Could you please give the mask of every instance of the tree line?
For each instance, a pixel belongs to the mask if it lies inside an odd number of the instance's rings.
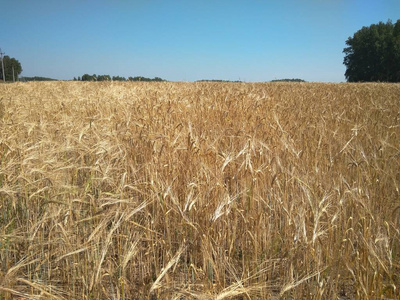
[[[276,79],[270,81],[272,82],[306,82],[305,80],[296,78],[290,79],[284,78],[286,79]]]
[[[57,81],[57,79],[52,79],[52,78],[36,76],[32,77],[28,77],[24,76],[19,79],[19,81],[25,82],[30,81]]]
[[[124,78],[126,77],[116,76],[104,75],[100,75],[92,74],[94,75],[85,74],[81,77],[74,77],[74,81],[143,81],[147,82],[154,81],[158,82],[165,81],[167,81],[159,77],[149,78],[141,76],[132,77]]]
[[[233,81],[229,80],[215,79],[201,79],[203,80],[198,80],[195,82],[216,82],[231,83],[241,83],[243,82],[239,80]]]

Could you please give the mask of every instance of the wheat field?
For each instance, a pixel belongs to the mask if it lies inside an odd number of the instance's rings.
[[[400,299],[400,84],[248,83],[226,83],[32,82],[0,85],[0,299],[205,299]]]

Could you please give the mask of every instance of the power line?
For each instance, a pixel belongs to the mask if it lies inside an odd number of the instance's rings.
[[[4,68],[3,55],[6,53],[1,52],[1,47],[0,50],[0,54],[2,65],[3,80],[5,83],[5,72]]]

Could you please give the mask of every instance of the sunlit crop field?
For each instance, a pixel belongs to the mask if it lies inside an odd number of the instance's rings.
[[[183,83],[51,82],[0,84],[0,299],[152,299],[360,299],[400,299],[400,84],[244,83]]]

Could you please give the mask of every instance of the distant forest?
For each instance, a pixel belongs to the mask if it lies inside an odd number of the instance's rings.
[[[167,81],[163,79],[158,77],[152,78],[142,77],[144,76],[129,77],[127,78],[119,76],[115,76],[111,77],[110,75],[95,75],[97,74],[91,75],[86,74],[81,77],[74,77],[73,81],[140,81],[147,82],[154,81],[158,82],[165,81]],[[30,81],[59,81],[56,79],[45,77],[38,76],[34,76],[32,77],[21,77],[20,76],[19,81],[25,82]]]
[[[19,80],[20,81],[24,82],[29,81],[57,81],[57,79],[55,79],[44,77],[35,76],[33,77],[20,77]]]
[[[240,83],[244,81],[236,80],[238,81],[223,80],[213,79],[211,80],[205,79],[201,80],[197,80],[197,82],[229,82]],[[301,79],[277,79],[270,81],[271,82],[306,82],[305,80]]]
[[[141,76],[132,77],[124,78],[126,77],[116,76],[104,75],[100,75],[92,74],[94,75],[85,74],[81,77],[74,77],[73,81],[147,81],[145,82],[154,81],[160,82],[163,81],[167,81],[163,79],[158,77],[153,78],[153,79]]]
[[[73,81],[131,81],[154,82],[161,82],[168,81],[159,77],[149,78],[141,76],[131,77],[126,78],[120,76],[100,75],[95,74],[91,75],[85,73],[82,77],[78,76],[73,78]],[[46,77],[35,76],[33,77],[19,77],[19,81],[25,82],[30,81],[57,81],[57,79],[50,78]],[[202,79],[195,82],[223,82],[227,83],[228,82],[239,83],[244,82],[239,80],[235,81],[216,79]],[[276,79],[269,82],[306,82],[305,80],[301,79]]]
[[[272,82],[306,82],[305,80],[301,79],[276,79],[274,80],[270,81]]]
[[[201,79],[203,80],[198,80],[195,82],[233,82],[240,83],[243,82],[239,80],[235,81],[226,80],[214,79],[208,80],[210,79]]]

